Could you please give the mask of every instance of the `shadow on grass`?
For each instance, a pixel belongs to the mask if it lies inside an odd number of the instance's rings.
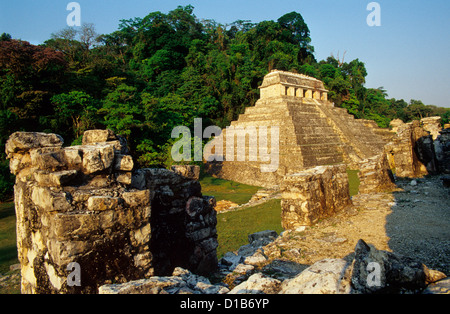
[[[5,273],[9,272],[9,266],[13,264],[18,263],[17,257],[16,238],[16,231],[15,233],[16,226],[15,211],[13,202],[0,204],[0,273],[4,274]]]
[[[9,267],[10,265],[18,263],[17,250],[16,246],[14,245],[8,245],[10,246],[5,246],[1,248],[0,249],[0,274],[2,274],[6,273],[10,270]]]
[[[0,220],[15,215],[15,210],[14,203],[12,202],[8,203],[1,203],[0,206]]]

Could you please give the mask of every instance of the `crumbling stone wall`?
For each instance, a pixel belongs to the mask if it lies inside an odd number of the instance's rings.
[[[383,153],[379,155],[365,160],[360,163],[360,170],[358,175],[360,182],[359,189],[359,193],[364,194],[376,193],[392,191],[396,188],[395,181],[391,169],[390,169],[386,154]]]
[[[389,164],[392,169],[398,177],[419,177],[430,174],[432,175],[440,173],[450,173],[450,130],[441,128],[441,117],[428,117],[408,123],[404,123],[400,120],[393,120],[391,123],[392,130],[396,132],[390,143],[385,146],[385,151],[387,155]]]
[[[441,126],[441,122],[442,118],[439,116],[435,116],[431,117],[421,118],[420,122],[424,130],[428,131],[434,140],[436,140],[439,135],[442,128]]]
[[[324,166],[320,166],[297,173],[285,176],[280,188],[282,193],[281,208],[282,206],[282,225],[284,229],[294,229],[301,226],[308,226],[318,222],[319,219],[328,217],[340,211],[351,204],[349,189],[348,176],[346,170],[346,165],[342,165]]]
[[[18,132],[11,135],[6,145],[6,151],[12,173],[16,175],[15,200],[17,223],[17,244],[22,276],[22,293],[96,293],[99,286],[109,283],[116,283],[145,278],[157,274],[170,274],[177,265],[199,273],[207,273],[217,266],[215,251],[217,246],[216,223],[213,198],[202,196],[200,185],[193,177],[179,175],[197,172],[192,170],[143,169],[133,172],[134,165],[123,138],[107,130],[95,130],[84,133],[83,145],[63,148],[63,139],[55,134]],[[67,278],[74,272],[73,263],[79,266],[79,282],[75,284]]]
[[[415,121],[408,123],[396,125],[397,132],[390,143],[388,143],[385,147],[389,162],[391,168],[395,170],[396,177],[420,177],[429,174],[434,174],[437,172],[437,168],[435,152],[432,135],[422,127],[419,121],[415,120]]]
[[[218,245],[217,241],[215,199],[208,196],[202,196],[200,183],[188,177],[181,176],[179,172],[194,175],[198,180],[198,170],[181,171],[178,166],[174,172],[163,169],[138,169],[133,177],[132,187],[142,190],[150,189],[153,193],[151,216],[150,220],[152,228],[152,237],[150,241],[150,250],[153,254],[153,263],[155,270],[154,275],[170,275],[177,266],[188,269],[197,274],[207,274],[215,270],[217,263],[216,249]],[[186,168],[193,169],[192,165]]]
[[[443,173],[450,174],[450,129],[448,128],[440,131],[440,134],[434,142],[435,146],[436,158],[438,162],[439,171]]]

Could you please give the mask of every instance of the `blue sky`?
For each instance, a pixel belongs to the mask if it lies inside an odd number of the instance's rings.
[[[255,22],[266,20],[276,20],[286,13],[294,11],[301,13],[310,29],[316,57],[320,61],[331,55],[342,57],[345,51],[345,62],[358,58],[364,62],[368,71],[366,86],[375,88],[383,86],[391,97],[404,100],[419,99],[426,103],[450,108],[450,0],[379,0],[381,11],[381,27],[369,27],[365,21],[370,12],[366,9],[371,0],[223,0],[190,0],[186,1],[158,0],[77,0],[81,7],[81,21],[94,23],[98,33],[109,33],[115,31],[118,27],[120,19],[146,16],[149,12],[158,11],[166,13],[180,5],[192,4],[195,8],[194,13],[198,18],[212,19],[224,24],[240,19]],[[67,26],[66,19],[70,12],[65,9],[70,0],[0,0],[0,33],[6,32],[17,38],[36,44],[44,42],[53,33]]]

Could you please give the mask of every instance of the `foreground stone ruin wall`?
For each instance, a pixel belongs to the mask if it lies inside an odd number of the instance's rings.
[[[389,166],[386,154],[384,152],[379,155],[368,159],[360,163],[360,170],[358,173],[359,181],[360,179],[359,192],[360,194],[381,193],[389,191],[392,191],[396,189],[395,180],[392,172]]]
[[[171,274],[175,267],[180,266],[200,274],[212,271],[217,265],[216,250],[217,246],[215,202],[214,198],[202,196],[197,174],[198,170],[177,168],[172,171],[161,169],[143,169],[132,172],[134,166],[132,158],[127,153],[126,140],[106,130],[95,130],[84,133],[83,145],[63,148],[63,140],[60,136],[53,134],[19,132],[12,134],[5,146],[12,173],[16,175],[15,200],[17,223],[17,245],[22,277],[22,293],[96,293],[99,286],[112,282],[116,283],[145,278],[150,276]],[[76,269],[79,265],[81,286],[72,285],[70,274]]]
[[[303,226],[310,226],[318,222],[318,220],[331,216],[339,212],[351,204],[349,189],[348,177],[345,164],[332,166],[320,166],[306,170],[302,172],[285,176],[281,186],[282,198],[281,203],[282,211],[281,215],[282,219],[282,227],[285,229],[293,229]]]
[[[419,177],[430,174],[445,173],[450,173],[450,168],[448,129],[441,130],[440,117],[430,117],[408,123],[404,123],[398,120],[391,121],[391,126],[396,133],[391,142],[386,145],[385,150],[388,157],[390,168],[395,171],[396,176],[401,177],[408,177],[412,178]]]
[[[441,131],[440,134],[434,143],[435,145],[436,158],[438,161],[439,171],[443,173],[450,174],[450,128],[448,128]]]
[[[279,127],[279,166],[276,172],[262,173],[259,166],[269,164],[260,158],[252,161],[249,152],[254,144],[247,140],[245,162],[237,161],[236,156],[231,160],[226,156],[227,150],[225,138],[227,130],[223,130],[222,134],[224,162],[206,163],[206,167],[210,174],[226,179],[248,184],[266,187],[280,185],[285,175],[295,173],[315,166],[338,164],[344,162],[351,168],[357,168],[359,161],[378,155],[382,151],[384,146],[394,134],[386,130],[380,129],[373,121],[356,119],[344,109],[335,107],[327,99],[327,91],[321,81],[304,75],[275,70],[265,76],[261,88],[261,97],[254,106],[246,108],[245,113],[240,115],[238,120],[231,123],[231,127],[238,128],[247,128],[255,127],[258,132],[263,127]],[[237,152],[237,139],[234,143],[234,151]],[[269,152],[273,149],[268,140]]]

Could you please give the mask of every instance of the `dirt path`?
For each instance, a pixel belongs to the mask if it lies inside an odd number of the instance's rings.
[[[316,225],[307,228],[303,231],[288,231],[274,242],[265,248],[271,258],[286,258],[299,264],[310,265],[324,258],[350,258],[358,240],[362,239],[368,243],[373,244],[378,249],[390,251],[408,256],[422,262],[430,268],[439,270],[450,276],[450,190],[442,186],[439,176],[425,179],[415,179],[416,185],[411,185],[411,180],[398,181],[399,192],[367,195],[358,195],[353,197],[354,206],[334,217],[323,220]]]
[[[408,256],[414,257],[421,261],[426,265],[450,275],[450,189],[444,187],[439,177],[433,177],[431,178],[415,180],[418,185],[411,185],[412,180],[400,181],[396,184],[405,191],[394,193],[397,205],[392,209],[392,213],[387,217],[386,232],[390,238],[389,245],[393,251]]]

